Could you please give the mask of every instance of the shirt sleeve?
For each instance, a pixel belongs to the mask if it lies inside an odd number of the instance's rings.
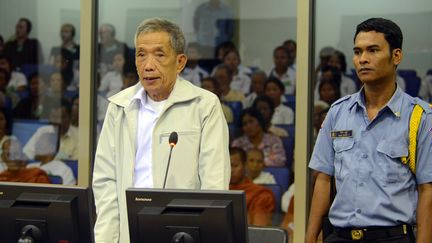
[[[310,168],[324,173],[330,175],[334,175],[334,152],[331,135],[332,127],[334,116],[334,110],[332,107],[329,111],[324,121],[320,130],[316,141],[311,159],[309,165]]]

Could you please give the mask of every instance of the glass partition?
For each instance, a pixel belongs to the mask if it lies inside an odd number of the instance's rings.
[[[80,48],[79,43],[80,31],[80,1],[63,1],[43,0],[32,1],[20,0],[14,1],[0,0],[0,19],[0,76],[1,80],[0,95],[0,137],[1,144],[0,180],[27,182],[41,182],[72,185],[77,184],[78,168],[78,134],[79,60]]]
[[[292,189],[288,190],[293,180],[293,163],[296,80],[296,36],[297,32],[296,1],[277,0],[270,4],[256,0],[240,0],[140,1],[127,0],[121,1],[99,1],[98,20],[98,58],[97,68],[99,76],[97,93],[98,107],[98,127],[102,126],[109,97],[138,82],[136,75],[134,37],[135,31],[140,22],[147,18],[160,17],[169,19],[180,25],[186,37],[188,62],[180,76],[196,85],[214,92],[220,98],[229,127],[232,146],[240,147],[247,151],[255,147],[264,154],[255,155],[251,151],[251,162],[247,162],[244,167],[244,176],[255,178],[256,183],[272,191],[275,200],[271,202],[270,219],[263,224],[280,226],[292,199]],[[245,129],[242,113],[245,109],[253,106],[265,120],[265,126],[252,128],[266,136],[265,140],[260,139],[257,144],[251,144],[252,138]],[[282,223],[287,229],[292,226],[292,215]],[[273,81],[265,84],[270,76]],[[254,161],[253,156],[258,156],[258,162]]]

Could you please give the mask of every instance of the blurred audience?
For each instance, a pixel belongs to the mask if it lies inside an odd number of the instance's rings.
[[[24,91],[27,87],[27,80],[26,76],[22,73],[15,70],[8,58],[4,55],[0,54],[0,68],[1,68],[5,70],[9,73],[9,79],[7,87],[8,90],[13,91],[20,92]]]
[[[251,179],[246,176],[246,152],[240,148],[230,148],[231,172],[231,176],[229,188],[231,190],[241,190],[245,191],[246,197],[247,218],[250,225],[261,226],[270,226],[271,224],[272,215],[275,209],[275,198],[271,190],[262,186],[253,183]]]
[[[262,170],[265,168],[264,159],[264,155],[262,151],[259,149],[253,148],[247,151],[247,174],[252,181],[256,184],[276,184],[276,181],[274,177],[271,173]]]
[[[111,24],[106,23],[99,26],[99,34],[100,42],[98,45],[99,55],[97,61],[99,65],[99,70],[102,78],[108,71],[112,71],[114,69],[113,65],[114,61],[114,56],[117,54],[123,54],[123,57],[129,58],[129,50],[128,46],[124,43],[119,41],[115,38],[116,32],[114,26]]]
[[[265,126],[267,131],[270,133],[280,137],[286,137],[289,135],[287,131],[285,129],[278,127],[273,124],[272,123],[272,119],[275,109],[273,101],[270,97],[264,95],[256,98],[254,102],[252,107],[258,110],[261,114],[264,120]]]
[[[19,182],[44,183],[51,183],[46,173],[42,170],[38,168],[26,168],[27,163],[26,161],[27,159],[23,153],[21,145],[17,139],[10,138],[3,142],[1,149],[1,157],[2,161],[6,164],[7,169],[0,173],[0,181]]]
[[[202,88],[207,90],[213,93],[220,98],[220,90],[218,82],[213,78],[211,77],[207,77],[202,80]],[[234,119],[232,110],[226,105],[223,103],[221,103],[221,106],[227,123],[232,123]]]
[[[232,9],[221,0],[208,0],[197,7],[194,12],[193,21],[193,25],[196,36],[196,40],[203,48],[203,58],[212,58],[215,47],[224,42],[231,41],[234,35],[234,15]]]
[[[294,60],[290,56],[290,52],[283,46],[279,46],[274,49],[273,54],[273,58],[274,66],[269,72],[268,76],[271,78],[275,78],[279,79],[282,83],[284,87],[284,93],[290,95],[295,95],[296,75],[296,70],[292,66]]]
[[[244,104],[244,108],[246,108],[251,107],[255,99],[259,96],[264,95],[264,85],[267,79],[267,76],[265,72],[261,70],[256,70],[258,71],[253,72],[251,76],[251,80],[250,91],[249,95],[245,98]]]
[[[241,128],[243,135],[237,138],[232,141],[232,146],[241,148],[246,151],[247,151],[253,148],[257,148],[263,151],[264,155],[264,162],[266,166],[277,166],[282,167],[286,165],[286,154],[283,145],[282,141],[279,137],[269,133],[266,131],[264,119],[259,111],[253,108],[248,108],[243,111],[240,121]]]
[[[285,87],[281,81],[274,77],[270,77],[266,82],[264,87],[266,95],[270,97],[274,103],[275,109],[271,122],[273,124],[281,124],[288,125],[294,123],[294,111],[289,107],[282,103],[282,99],[284,92]]]
[[[27,168],[39,168],[43,170],[50,176],[59,176],[62,180],[62,184],[67,185],[76,185],[76,180],[70,167],[66,165],[63,161],[57,160],[54,159],[58,149],[58,133],[52,133],[48,132],[41,134],[35,146],[35,153],[34,162],[28,164]]]
[[[192,42],[188,44],[186,51],[187,58],[187,62],[185,67],[182,71],[180,75],[180,76],[196,85],[197,86],[201,87],[201,83],[202,79],[209,76],[209,73],[201,67],[200,66],[198,62],[200,60],[201,56],[201,52],[200,48],[201,48],[199,44],[195,42]]]
[[[66,23],[61,26],[60,33],[61,42],[60,46],[52,47],[49,57],[48,62],[49,64],[54,65],[54,57],[59,54],[63,53],[64,54],[66,59],[72,61],[70,62],[74,62],[74,67],[79,62],[80,46],[76,43],[74,39],[76,35],[76,31],[75,26],[69,23]]]
[[[213,77],[218,81],[220,90],[221,92],[221,100],[225,102],[233,102],[237,101],[243,103],[245,99],[245,96],[239,91],[231,88],[232,76],[233,75],[231,70],[226,65],[222,64],[221,64],[217,66],[216,65],[215,71]]]
[[[20,68],[26,64],[41,64],[44,60],[41,46],[38,40],[30,38],[30,34],[32,29],[32,24],[30,20],[26,18],[20,18],[17,23],[15,29],[15,35],[13,40],[6,42],[5,46],[4,51],[5,56],[10,60],[12,66],[16,68]]]

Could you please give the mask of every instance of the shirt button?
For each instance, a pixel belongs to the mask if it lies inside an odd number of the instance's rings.
[[[360,185],[358,186],[364,186],[364,183],[362,182],[358,184]]]
[[[360,156],[364,159],[368,158],[368,155],[364,153]]]
[[[361,213],[361,209],[357,209],[356,212],[360,214]]]

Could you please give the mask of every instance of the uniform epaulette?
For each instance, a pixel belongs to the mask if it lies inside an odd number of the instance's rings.
[[[352,97],[352,93],[351,95],[348,95],[341,98],[332,103],[331,107],[332,107],[341,103],[347,100],[348,100]]]
[[[432,104],[430,104],[421,99],[416,97],[415,99],[414,97],[414,103],[420,105],[423,109],[423,111],[427,114],[432,113]]]

